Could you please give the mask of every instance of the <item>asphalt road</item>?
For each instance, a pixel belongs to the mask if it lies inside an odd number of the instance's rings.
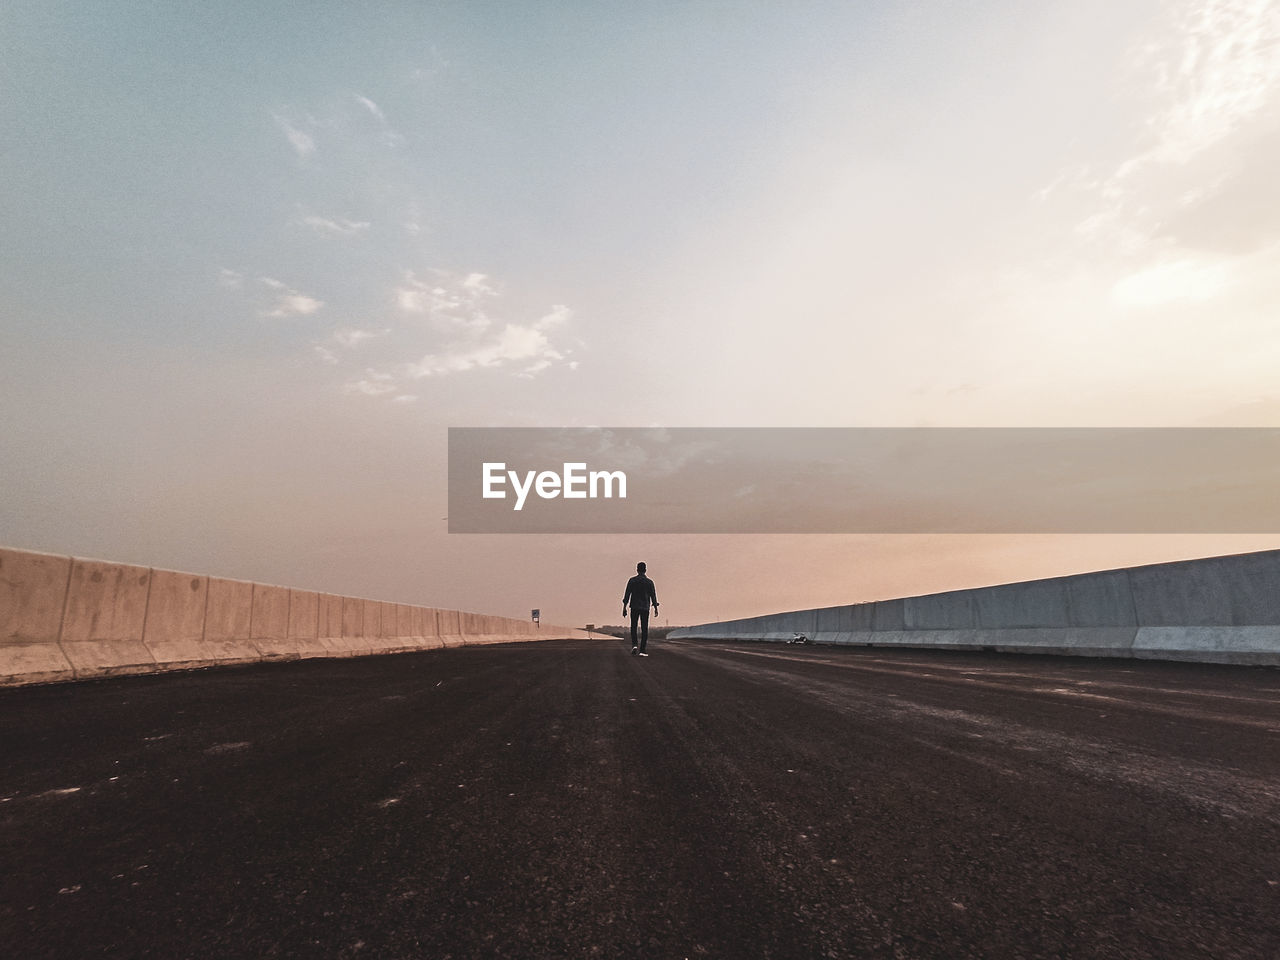
[[[656,958],[855,957],[1274,958],[1280,956],[1280,671],[1273,669],[739,644],[656,642],[645,660],[612,641],[536,643],[340,661],[313,661],[0,691],[0,952],[15,958],[347,957],[390,958],[552,957]]]

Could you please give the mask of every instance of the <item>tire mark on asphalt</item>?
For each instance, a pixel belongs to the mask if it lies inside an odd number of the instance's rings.
[[[787,670],[760,666],[751,667],[685,648],[679,654],[718,663],[750,680],[783,684],[821,701],[838,712],[856,712],[872,723],[922,723],[926,728],[916,741],[996,770],[1008,776],[1026,778],[1026,764],[1013,767],[976,749],[979,744],[1023,752],[1040,769],[1072,774],[1103,784],[1117,780],[1164,798],[1173,798],[1201,810],[1232,818],[1272,819],[1280,816],[1280,784],[1275,779],[1248,775],[1231,767],[1114,746],[1081,735],[1070,736],[1022,724],[1005,717],[983,716],[963,709],[938,707],[898,697],[891,700],[838,681],[797,675]],[[952,733],[963,730],[974,737],[973,747],[943,746],[932,731]],[[1016,692],[996,685],[987,685],[1006,693]],[[899,671],[875,671],[907,676],[917,678]]]
[[[720,652],[800,664],[818,664],[835,668],[947,684],[963,684],[1008,694],[1033,693],[1072,698],[1089,697],[1114,703],[1130,709],[1176,717],[1258,729],[1280,736],[1280,719],[1274,720],[1228,715],[1190,706],[1169,706],[1148,701],[1060,688],[1046,687],[1025,688],[966,675],[959,680],[941,673],[930,672],[938,668],[915,669],[868,666],[865,661],[847,662],[787,656],[768,652],[712,648]],[[1248,698],[1245,702],[1280,706],[1274,699]],[[1003,673],[999,675],[1044,680],[1043,675]],[[690,648],[685,645],[679,652],[688,652]]]

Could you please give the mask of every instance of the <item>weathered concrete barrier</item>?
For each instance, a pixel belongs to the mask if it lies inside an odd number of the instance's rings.
[[[789,640],[799,632],[813,642],[883,647],[915,647],[1252,664],[1280,665],[1280,550],[1167,563],[858,604],[797,611],[693,626],[671,632],[671,638]]]
[[[500,617],[327,594],[260,583],[11,549],[0,548],[0,686],[275,660],[369,655],[435,649],[447,646],[588,637],[585,631]]]

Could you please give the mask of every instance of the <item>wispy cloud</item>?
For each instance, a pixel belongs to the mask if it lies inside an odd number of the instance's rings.
[[[578,366],[569,356],[580,342],[566,335],[574,316],[567,306],[557,305],[530,320],[515,320],[503,315],[501,287],[491,276],[480,272],[454,274],[441,270],[426,271],[429,281],[410,271],[391,293],[398,322],[385,328],[340,328],[313,346],[319,358],[328,365],[342,365],[352,350],[363,350],[362,372],[348,381],[344,388],[347,393],[378,397],[392,397],[403,404],[417,398],[417,393],[403,388],[419,381],[482,370],[502,370],[516,377],[533,378],[556,366]],[[369,366],[371,357],[380,361]]]
[[[1036,380],[988,367],[982,391],[964,399],[976,409],[995,410],[993,397],[1003,388],[1032,393],[1040,381],[1058,391],[1045,394],[1045,410],[1070,394],[1077,413],[1089,403],[1105,418],[1103,395],[1114,389],[1119,409],[1139,396],[1170,396],[1149,414],[1173,422],[1181,414],[1173,393],[1193,397],[1189,384],[1228,383],[1242,391],[1275,378],[1260,371],[1279,351],[1273,310],[1280,273],[1280,223],[1274,215],[1274,158],[1280,146],[1280,5],[1271,0],[1170,0],[1159,5],[1162,16],[1143,20],[1117,61],[1096,64],[1103,76],[1116,69],[1124,80],[1083,91],[1097,97],[1098,127],[1082,126],[1073,154],[1046,175],[991,273],[995,297],[971,300],[973,314],[991,324],[993,356],[1038,357]],[[1085,390],[1061,391],[1063,383],[1088,384]],[[981,357],[969,363],[983,373]]]
[[[347,383],[344,388],[345,392],[353,394],[360,394],[368,396],[381,396],[395,392],[399,389],[392,375],[387,373],[370,369],[362,379]]]
[[[269,276],[259,276],[251,282],[240,272],[224,268],[219,271],[217,284],[225,290],[237,292],[247,299],[257,302],[257,316],[267,318],[282,318],[313,315],[325,306],[324,301],[301,292],[280,280]]]
[[[1152,119],[1152,147],[1128,162],[1119,173],[1132,176],[1148,163],[1184,163],[1229,135],[1265,108],[1280,81],[1280,9],[1273,0],[1209,0],[1189,6],[1183,13],[1179,27],[1171,41],[1152,50],[1159,77],[1158,85],[1169,104]]]
[[[506,323],[500,330],[487,330],[480,340],[453,344],[446,350],[429,353],[410,367],[410,376],[420,378],[462,372],[474,369],[515,366],[520,375],[532,376],[550,367],[554,361],[564,360],[565,356],[552,342],[550,334],[570,320],[571,312],[565,306],[556,306],[551,312],[529,324]]]
[[[391,126],[385,113],[381,106],[373,100],[358,93],[352,93],[352,100],[370,116],[376,120],[381,132],[379,138],[385,146],[396,147],[404,143],[404,137]]]
[[[332,218],[315,215],[306,215],[298,218],[296,222],[313,230],[318,234],[330,236],[350,236],[367,232],[372,224],[368,221],[355,221],[343,218]]]
[[[295,316],[303,316],[313,314],[323,306],[323,302],[311,297],[296,292],[282,295],[275,308],[263,315],[273,318]]]
[[[333,341],[339,345],[348,349],[356,347],[365,341],[374,339],[390,333],[390,328],[376,329],[339,328],[332,335]]]
[[[391,333],[391,328],[369,329],[343,327],[335,330],[324,340],[313,344],[313,348],[322,361],[330,365],[336,365],[340,363],[345,352],[358,348],[365,343],[385,336]]]
[[[1219,260],[1186,258],[1158,263],[1124,277],[1113,286],[1111,299],[1120,306],[1153,307],[1168,303],[1188,301],[1203,302],[1212,299],[1226,289],[1231,279],[1231,270],[1228,264]]]
[[[368,370],[363,378],[344,384],[344,392],[348,394],[387,399],[391,402],[399,404],[410,404],[420,399],[417,394],[400,392],[401,388],[391,374],[374,370]]]
[[[315,313],[324,306],[323,301],[304,294],[273,278],[261,277],[258,282],[274,292],[274,301],[270,307],[261,312],[262,316],[270,318],[280,318],[296,316],[307,316]]]
[[[382,122],[386,123],[386,117],[379,105],[372,100],[359,94],[354,94],[355,100],[362,106],[372,115]]]
[[[1270,113],[1280,86],[1280,7],[1271,0],[1196,0],[1179,9],[1167,33],[1148,42],[1139,58],[1150,80],[1151,103],[1131,150],[1104,174],[1077,169],[1061,176],[1040,195],[1071,187],[1095,198],[1094,208],[1075,225],[1076,235],[1091,243],[1104,242],[1122,256],[1146,253],[1167,219],[1178,211],[1205,202],[1235,174],[1231,160],[1223,160],[1216,149],[1246,131],[1253,131]]]
[[[463,330],[484,331],[493,323],[487,311],[487,303],[499,293],[485,274],[473,272],[459,278],[435,270],[432,282],[421,280],[412,272],[406,272],[403,284],[395,290],[397,306],[406,314],[423,316],[437,328],[444,331]]]
[[[300,159],[306,159],[316,152],[316,144],[314,138],[307,132],[287,118],[279,114],[273,114],[273,118]]]

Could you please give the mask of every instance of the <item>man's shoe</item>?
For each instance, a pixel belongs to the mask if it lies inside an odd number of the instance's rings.
[[[647,657],[650,656],[645,652],[640,652],[638,656]]]
[[[634,646],[631,649],[631,654],[634,656],[638,654],[638,647]]]

